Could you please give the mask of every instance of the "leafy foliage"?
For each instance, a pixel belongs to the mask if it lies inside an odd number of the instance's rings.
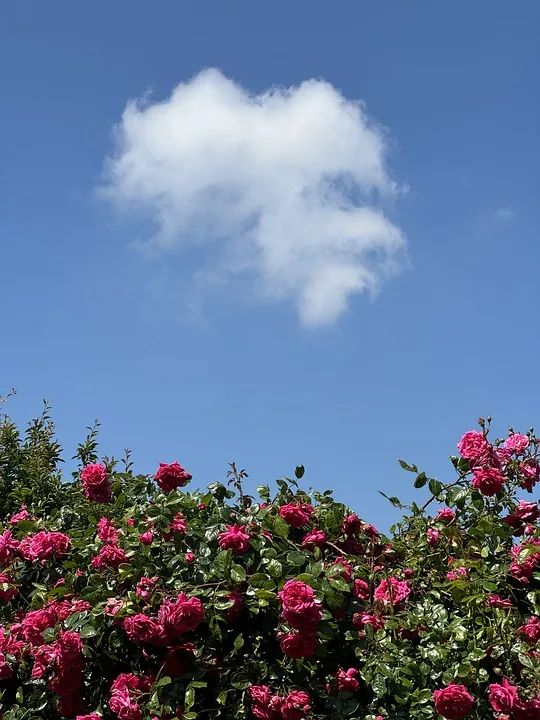
[[[75,718],[135,720],[154,718],[259,718],[263,720],[417,718],[511,715],[518,720],[540,717],[540,619],[540,536],[538,503],[518,500],[523,492],[533,493],[538,477],[538,441],[532,431],[492,443],[488,440],[489,421],[462,438],[459,457],[451,458],[457,478],[445,484],[401,460],[417,488],[428,487],[430,494],[423,506],[388,499],[404,513],[387,538],[326,492],[304,491],[298,486],[305,469],[297,466],[294,479],[278,479],[276,490],[261,484],[257,499],[244,492],[245,471],[231,464],[227,484],[216,482],[201,492],[186,489],[191,476],[176,463],[162,464],[154,477],[134,473],[129,451],[121,461],[98,457],[98,425],[92,427],[77,453],[80,466],[70,481],[61,481],[59,448],[47,408],[22,434],[7,416],[0,425],[0,616],[0,708],[4,720]]]

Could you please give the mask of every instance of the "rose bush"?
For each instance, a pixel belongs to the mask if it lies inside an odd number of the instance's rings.
[[[262,720],[428,718],[540,719],[540,536],[538,503],[532,499],[539,476],[539,442],[533,431],[492,441],[489,420],[463,435],[452,463],[456,474],[444,484],[400,460],[402,467],[414,475],[415,488],[428,487],[421,504],[388,499],[403,515],[386,537],[327,492],[303,491],[298,484],[304,468],[298,467],[294,479],[278,479],[276,492],[261,484],[257,498],[247,495],[234,465],[231,485],[215,483],[200,492],[187,489],[191,475],[176,462],[161,463],[153,476],[135,474],[129,454],[121,461],[98,457],[96,427],[77,451],[79,466],[71,482],[60,479],[60,452],[47,411],[22,436],[8,417],[0,425],[0,710],[3,720],[48,718],[143,720],[175,718],[258,718]]]

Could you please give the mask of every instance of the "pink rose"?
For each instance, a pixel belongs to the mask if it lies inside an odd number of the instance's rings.
[[[353,595],[358,598],[364,600],[369,600],[370,596],[370,587],[368,583],[364,580],[358,578],[354,580],[353,589]]]
[[[513,534],[517,536],[523,535],[526,524],[536,522],[540,517],[540,510],[537,502],[527,502],[520,499],[514,511],[502,519],[514,530]]]
[[[139,535],[139,539],[142,545],[151,545],[153,541],[154,537],[154,534],[150,531],[146,531],[146,532]]]
[[[520,700],[518,696],[515,699],[513,707],[513,716],[514,720],[540,720],[540,698],[538,696],[534,699],[526,701]]]
[[[102,517],[97,525],[98,534],[98,538],[103,542],[111,542],[116,543],[119,533],[114,527],[111,521],[107,517]]]
[[[350,668],[346,671],[341,669],[336,673],[338,692],[346,692],[355,693],[359,688],[359,681],[357,680],[358,670],[354,668]]]
[[[187,552],[185,555],[185,561],[190,564],[194,563],[196,559],[196,557],[194,553],[192,552]]]
[[[310,698],[308,694],[303,691],[293,690],[285,697],[280,705],[280,709],[283,720],[302,720],[311,709]]]
[[[440,508],[434,521],[436,521],[448,523],[452,522],[456,516],[453,510],[449,508]]]
[[[110,502],[112,498],[106,469],[101,463],[93,463],[85,466],[81,471],[80,475],[83,488],[83,493],[86,499],[92,501],[102,503],[106,503]]]
[[[283,587],[279,594],[283,610],[283,618],[295,629],[312,633],[315,626],[319,623],[322,618],[322,612],[315,599],[313,589],[308,585],[300,581],[293,580],[289,580]]]
[[[489,701],[491,706],[495,712],[500,713],[510,714],[512,710],[517,694],[517,687],[510,684],[506,678],[503,681],[502,685],[496,684],[489,684]]]
[[[9,524],[16,524],[22,521],[29,519],[30,515],[27,510],[26,506],[23,503],[20,507],[19,512],[15,513],[8,521]]]
[[[279,514],[292,528],[299,528],[304,526],[309,520],[314,511],[313,506],[307,504],[289,503],[279,508]]]
[[[129,560],[124,551],[124,550],[117,546],[112,544],[107,544],[102,547],[97,555],[92,559],[91,564],[92,567],[100,570],[108,567],[114,569],[118,568],[121,564],[130,562]]]
[[[527,643],[532,646],[536,645],[540,640],[540,618],[536,616],[531,616],[527,621],[527,623],[519,627],[517,631],[518,635],[522,636]]]
[[[470,712],[474,703],[474,699],[465,686],[452,683],[443,689],[435,690],[433,694],[435,709],[438,713],[448,720],[459,720],[466,717]]]
[[[311,549],[315,547],[323,548],[326,543],[327,539],[326,535],[324,531],[315,529],[311,532],[307,533],[304,537],[301,544],[304,547]]]
[[[7,530],[0,534],[0,565],[6,565],[12,561],[18,554],[19,543],[12,535],[11,531]]]
[[[176,601],[173,602],[168,600],[164,601],[159,610],[158,617],[159,621],[165,629],[172,637],[176,637],[190,631],[194,630],[204,619],[204,609],[199,598],[195,597],[188,598],[184,593],[180,593]]]
[[[429,545],[433,547],[437,546],[439,544],[440,532],[435,528],[428,528],[427,533],[427,540]]]
[[[55,558],[62,558],[67,554],[70,548],[71,544],[70,538],[65,534],[58,532],[51,532],[41,531],[34,535],[26,538],[20,544],[19,549],[24,558],[30,561],[41,560],[44,564],[48,559]]]
[[[384,628],[385,624],[384,619],[378,616],[368,613],[365,612],[361,613],[355,613],[352,618],[354,626],[361,631],[367,625],[371,626],[374,631]]]
[[[160,463],[159,468],[154,477],[155,480],[159,487],[167,494],[179,487],[183,487],[192,479],[192,475],[183,468],[176,461],[170,464]]]
[[[218,541],[220,548],[225,549],[231,549],[235,552],[242,554],[246,553],[249,549],[249,544],[250,536],[244,532],[245,526],[235,524],[226,526],[227,530],[219,534]]]
[[[377,601],[381,601],[387,605],[398,606],[405,602],[411,591],[407,581],[400,581],[396,578],[392,576],[389,580],[385,579],[380,582],[374,593],[374,599]]]
[[[457,447],[462,457],[473,461],[478,459],[487,451],[490,446],[486,437],[481,433],[477,431],[467,431],[462,437]]]
[[[308,657],[314,655],[317,647],[317,639],[315,634],[307,633],[298,632],[283,634],[280,639],[280,646],[283,653],[291,657],[296,658]]]
[[[459,567],[453,571],[449,571],[446,575],[446,579],[450,581],[454,581],[464,577],[466,578],[468,574],[466,567]]]
[[[528,437],[518,433],[514,433],[507,438],[504,443],[504,448],[516,454],[522,454],[529,444],[529,440]]]
[[[13,600],[19,593],[17,588],[15,585],[13,580],[10,576],[0,572],[0,598],[9,601]]]
[[[504,476],[495,468],[490,467],[486,468],[480,468],[474,471],[472,486],[484,495],[489,497],[493,496],[502,490],[504,486],[505,480]]]
[[[487,597],[486,601],[486,605],[497,608],[504,609],[508,609],[513,606],[511,600],[507,599],[502,599],[498,594],[492,594]]]
[[[131,641],[138,644],[144,642],[151,643],[160,637],[160,633],[161,629],[158,623],[153,619],[143,614],[137,614],[126,618],[123,622],[123,626],[126,633]]]

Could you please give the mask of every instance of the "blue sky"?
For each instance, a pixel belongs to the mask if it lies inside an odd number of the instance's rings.
[[[412,478],[397,467],[401,456],[443,479],[452,477],[447,457],[480,414],[492,414],[499,432],[538,423],[537,357],[539,186],[538,4],[535,0],[434,3],[421,1],[224,3],[123,0],[86,3],[5,3],[0,28],[2,89],[0,187],[0,258],[3,298],[1,393],[14,386],[19,394],[8,407],[21,423],[37,412],[41,398],[52,399],[59,435],[69,457],[94,417],[102,420],[102,452],[111,455],[131,447],[139,470],[151,473],[159,461],[180,460],[202,485],[224,478],[230,459],[247,468],[254,484],[292,473],[296,464],[306,464],[306,480],[321,490],[330,487],[367,519],[384,527],[394,514],[376,490],[413,499]],[[377,283],[377,293],[344,291],[367,266],[354,252],[343,254],[328,213],[336,208],[336,228],[368,201],[380,224],[376,248],[395,262],[400,271]],[[145,109],[165,101],[167,133],[152,124],[144,108],[134,109],[131,129],[121,122],[127,103],[152,91]],[[274,87],[296,87],[313,78],[327,81],[309,86],[314,96],[282,95],[278,110],[259,97],[255,112],[252,98]],[[354,191],[320,189],[337,157],[339,179],[352,172]],[[217,85],[202,105],[192,78],[212,66]],[[291,177],[315,200],[288,213]],[[366,165],[363,142],[383,164],[383,180]],[[142,158],[164,144],[162,160],[151,171]],[[179,83],[189,92],[176,108],[168,100]],[[362,172],[369,174],[369,197],[355,191]],[[351,118],[360,99],[370,120]],[[140,181],[136,191],[125,177],[127,165]],[[181,126],[187,111],[194,111],[191,125]],[[158,221],[167,212],[167,233]],[[200,177],[202,194],[192,184]]]

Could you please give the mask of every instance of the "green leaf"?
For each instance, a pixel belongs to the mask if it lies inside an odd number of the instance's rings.
[[[303,465],[299,466],[297,466],[295,470],[295,475],[297,479],[301,479],[303,476],[305,472],[305,469]]]
[[[424,486],[425,486],[428,481],[428,480],[427,476],[425,472],[421,472],[423,473],[418,474],[414,482],[414,487],[418,489],[423,487]]]
[[[248,577],[248,582],[251,587],[258,588],[268,590],[274,590],[276,586],[276,582],[263,573],[256,573]]]
[[[273,520],[273,529],[274,533],[280,537],[284,538],[288,538],[290,530],[290,526],[287,523],[282,517],[276,516]]]
[[[230,571],[231,580],[236,583],[241,583],[245,581],[246,577],[246,570],[242,566],[238,565],[233,565]]]
[[[441,482],[433,478],[429,480],[429,491],[435,496],[439,495],[442,491],[444,486]]]
[[[300,567],[306,563],[308,558],[303,554],[299,552],[295,551],[291,551],[287,553],[286,559],[288,563],[296,567]]]
[[[418,473],[418,469],[416,465],[410,465],[402,459],[398,459],[399,464],[401,468],[407,471],[415,473]]]
[[[268,563],[266,567],[270,575],[276,580],[280,580],[283,574],[283,568],[282,563],[275,559],[271,559]]]
[[[79,633],[80,637],[83,639],[89,638],[93,637],[97,635],[97,631],[96,630],[92,625],[89,624],[82,627]]]

